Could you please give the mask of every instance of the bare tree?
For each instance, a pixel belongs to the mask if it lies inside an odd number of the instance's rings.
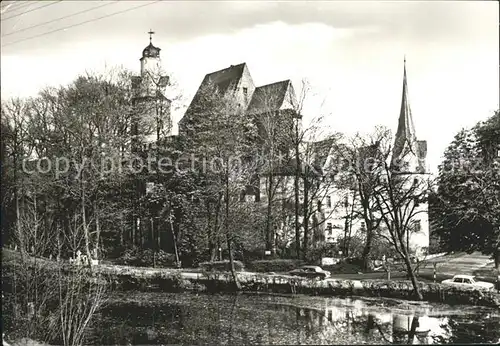
[[[302,224],[303,222],[304,236],[303,251],[305,257],[309,248],[309,237],[312,233],[313,238],[311,243],[315,245],[324,241],[324,231],[326,222],[334,218],[338,217],[339,211],[344,203],[344,199],[338,198],[344,191],[339,188],[338,178],[342,173],[339,168],[335,163],[335,149],[338,145],[338,141],[341,140],[341,135],[337,133],[332,134],[320,132],[312,132],[309,136],[309,141],[304,143],[304,148],[302,152],[302,165],[303,211]],[[318,134],[322,137],[326,136],[326,138],[320,139],[316,137]]]
[[[410,241],[410,237],[412,233],[419,231],[416,227],[420,214],[428,212],[425,207],[432,182],[430,178],[420,174],[399,173],[389,161],[390,151],[385,151],[380,162],[380,171],[379,182],[374,190],[374,194],[377,212],[383,223],[387,236],[382,231],[381,233],[393,246],[404,262],[408,274],[412,283],[416,295],[421,301],[423,298],[420,291],[411,259]]]
[[[13,323],[19,325],[9,328],[12,338],[27,337],[42,341],[61,343],[65,345],[82,345],[85,331],[92,317],[105,301],[104,294],[107,284],[106,280],[100,275],[91,272],[83,267],[68,268],[63,262],[55,262],[42,257],[54,243],[54,237],[40,229],[43,220],[38,209],[36,195],[31,197],[29,202],[25,203],[20,220],[22,235],[18,235],[16,239],[22,239],[25,243],[15,242],[19,249],[23,244],[29,248],[22,257],[16,252],[9,252],[9,262],[5,265],[6,273],[5,277],[10,284],[6,294],[10,304],[9,312]]]
[[[345,170],[342,184],[344,189],[353,191],[356,197],[350,206],[352,212],[350,216],[351,219],[358,219],[364,221],[366,237],[362,257],[364,261],[364,270],[369,269],[370,263],[370,254],[373,241],[382,220],[380,216],[376,211],[375,189],[379,183],[383,159],[383,153],[388,147],[387,141],[390,137],[388,130],[382,127],[377,127],[373,133],[366,135],[358,133],[351,138],[347,139],[346,144],[342,144],[336,147],[336,152],[338,156],[347,165],[343,165],[342,169]]]
[[[5,193],[4,197],[11,195],[14,207],[15,233],[18,237],[22,237],[23,233],[21,230],[21,211],[24,192],[24,187],[25,177],[22,164],[24,159],[30,155],[30,149],[28,145],[28,127],[27,120],[25,116],[29,108],[29,104],[26,100],[18,99],[12,99],[2,103],[1,111],[2,115],[2,123],[6,132],[1,134],[7,138],[2,138],[2,141],[5,146],[5,157],[2,163],[2,183],[6,183],[2,189],[6,188],[10,189],[9,193]],[[21,255],[24,256],[26,248],[24,239],[18,238],[21,245]],[[9,230],[10,225],[1,224],[8,229],[3,229],[3,233]],[[10,202],[4,199],[3,203]]]
[[[283,192],[288,190],[288,177],[293,176],[293,192],[294,202],[290,203],[289,198],[285,193],[281,193],[281,205],[288,204],[294,204],[294,222],[296,254],[297,258],[305,257],[309,239],[310,231],[318,225],[310,228],[310,219],[317,215],[318,205],[326,196],[326,192],[330,187],[330,176],[323,171],[316,161],[317,155],[328,156],[318,152],[318,141],[328,138],[331,140],[332,136],[328,128],[323,122],[324,116],[314,116],[304,128],[302,123],[304,107],[312,93],[311,86],[307,81],[303,79],[298,96],[293,92],[285,94],[281,123],[281,132],[290,138],[286,139],[285,154],[280,157],[281,166],[277,167],[283,178],[275,186]],[[272,196],[273,191],[269,189],[268,194]],[[301,241],[302,229],[304,233]],[[289,216],[284,214],[286,220]],[[270,189],[272,184],[267,184]]]
[[[57,279],[58,297],[59,295],[58,313],[59,317],[57,327],[62,336],[63,345],[74,346],[83,344],[86,329],[94,315],[105,302],[106,282],[101,276],[93,275],[88,268],[80,267],[72,272],[70,275],[66,275],[59,269]]]
[[[292,142],[295,118],[294,108],[296,103],[294,90],[290,81],[284,81],[257,88],[253,95],[247,112],[253,116],[256,122],[258,131],[257,141],[263,161],[263,173],[261,177],[265,182],[265,188],[266,218],[265,227],[266,249],[272,253],[276,254],[276,237],[275,230],[280,224],[279,211],[281,196],[278,190],[283,189],[283,184],[286,184],[286,175],[282,172],[290,162],[290,152],[292,148]]]

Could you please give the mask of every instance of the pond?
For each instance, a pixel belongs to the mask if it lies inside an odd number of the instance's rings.
[[[105,308],[96,316],[88,333],[86,343],[101,345],[119,344],[124,345],[195,344],[227,345],[242,344],[376,344],[397,343],[430,344],[455,343],[497,343],[500,339],[500,311],[493,309],[467,306],[455,306],[384,299],[356,298],[327,298],[323,297],[263,295],[256,294],[218,295],[187,293],[127,293],[113,293]]]

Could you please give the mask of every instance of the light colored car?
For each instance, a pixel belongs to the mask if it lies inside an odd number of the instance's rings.
[[[449,279],[442,281],[442,284],[461,287],[470,287],[489,290],[493,290],[495,285],[493,283],[478,281],[476,281],[474,276],[466,275],[456,275],[451,279]]]
[[[321,267],[317,266],[303,266],[301,267],[293,270],[289,272],[289,275],[310,278],[316,278],[325,279],[329,277],[330,277],[331,273],[328,271],[323,270]]]

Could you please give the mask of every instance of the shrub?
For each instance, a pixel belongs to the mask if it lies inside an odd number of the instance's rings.
[[[330,266],[323,266],[322,268],[325,270],[329,271],[333,274],[354,274],[359,272],[362,271],[362,266],[355,264],[351,264],[343,262]]]
[[[244,262],[247,263],[257,260],[259,260],[266,257],[265,252],[265,250],[259,249],[252,250],[248,250],[244,249],[242,253],[243,255]]]
[[[307,261],[310,263],[315,263],[320,264],[323,257],[335,257],[335,255],[340,249],[335,245],[327,243],[325,243],[317,247],[314,247],[308,250],[307,255]]]
[[[151,249],[146,249],[133,248],[125,250],[125,251],[120,258],[117,259],[116,263],[119,264],[135,266],[144,267],[176,267],[175,254],[167,253],[163,250],[155,251]]]
[[[230,261],[228,260],[223,260],[225,261],[204,262],[200,263],[199,266],[202,270],[207,271],[229,271],[231,270]],[[237,260],[233,261],[234,265],[236,271],[242,271],[244,270],[244,266],[242,262],[240,261],[235,261]]]
[[[176,272],[174,273],[166,273],[168,274],[163,273],[154,275],[151,281],[153,285],[158,285],[161,290],[167,292],[172,292],[176,293],[178,292],[182,292],[186,287],[185,283],[180,272]]]
[[[248,271],[259,272],[286,272],[297,268],[304,265],[304,261],[300,260],[288,259],[276,259],[272,260],[264,260],[254,261],[248,264]]]
[[[343,262],[344,263],[352,265],[357,265],[355,266],[363,267],[364,263],[364,262],[363,258],[357,257],[347,257],[349,258],[345,258]]]

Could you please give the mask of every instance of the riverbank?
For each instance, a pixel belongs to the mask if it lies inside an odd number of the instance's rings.
[[[238,279],[240,283],[240,289],[245,292],[255,292],[316,295],[339,297],[357,296],[362,297],[381,297],[411,300],[416,299],[411,282],[406,280],[392,280],[374,279],[360,280],[333,278],[325,280],[314,280],[283,275],[246,272],[238,272]],[[231,274],[227,272],[211,272],[189,271],[181,269],[148,268],[112,265],[96,265],[92,270],[97,274],[102,274],[111,284],[111,288],[115,290],[141,290],[145,291],[156,290],[167,292],[199,291],[210,292],[232,292],[236,290]],[[495,291],[483,291],[475,289],[444,286],[438,283],[419,282],[419,288],[425,300],[431,302],[472,305],[494,307],[500,307],[500,294]],[[57,262],[46,260],[39,260],[31,262],[50,270]],[[74,265],[64,264],[65,269],[70,271],[76,267]]]
[[[333,278],[325,280],[314,280],[283,275],[243,272],[238,272],[238,278],[240,285],[240,290],[246,292],[255,292],[314,295],[338,297],[358,296],[363,297],[381,297],[411,300],[416,299],[411,282],[406,280],[391,281],[385,280],[346,280]],[[150,268],[145,270],[134,268],[121,268],[101,267],[100,271],[110,277],[114,289],[123,290],[137,289],[142,290],[160,290],[166,292],[179,292],[192,290],[215,293],[220,292],[232,292],[236,290],[231,274],[227,272],[211,272],[201,273],[185,272],[178,270],[165,270]],[[500,294],[494,291],[484,291],[475,289],[444,286],[437,283],[419,282],[419,288],[425,301],[452,304],[461,304],[494,307],[500,307]]]

